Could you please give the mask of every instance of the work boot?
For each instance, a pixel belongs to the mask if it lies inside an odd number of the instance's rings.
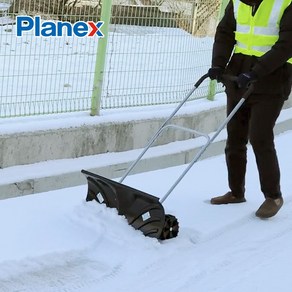
[[[224,204],[235,203],[239,203],[246,202],[244,195],[236,196],[231,193],[233,192],[227,192],[225,195],[212,198],[210,201],[211,204],[219,205]]]
[[[278,210],[279,211],[283,204],[283,198],[281,197],[275,199],[268,197],[266,197],[266,199],[256,212],[255,215],[260,218],[269,218],[277,214]]]

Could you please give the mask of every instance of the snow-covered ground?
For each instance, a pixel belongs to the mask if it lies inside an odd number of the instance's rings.
[[[271,291],[291,292],[292,286],[291,270],[292,254],[291,244],[292,238],[292,182],[291,178],[292,166],[292,131],[277,136],[276,141],[282,173],[282,187],[285,203],[278,215],[268,220],[261,220],[255,217],[254,213],[262,202],[263,197],[260,191],[254,157],[249,147],[248,162],[246,203],[237,205],[216,206],[208,204],[210,197],[224,193],[227,189],[226,172],[224,156],[213,157],[196,163],[191,170],[163,204],[166,212],[174,215],[180,220],[180,232],[177,238],[160,242],[156,239],[145,237],[126,223],[125,218],[117,215],[116,210],[107,208],[94,202],[85,202],[87,185],[12,199],[0,201],[0,291],[7,292],[18,291],[27,292],[38,291],[47,292],[76,291],[80,292],[113,291],[152,291],[185,292],[234,291],[238,292]],[[165,193],[171,184],[183,170],[185,166],[172,168],[129,176],[124,183],[160,197]]]

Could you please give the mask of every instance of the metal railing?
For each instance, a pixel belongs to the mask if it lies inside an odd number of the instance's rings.
[[[159,6],[122,5],[116,2],[112,6],[104,71],[100,105],[100,109],[171,103],[179,101],[199,76],[203,75],[210,66],[211,48],[220,2],[216,1],[177,1],[171,0]],[[40,15],[43,20],[66,21],[73,23],[77,21],[99,20],[102,7],[98,1],[14,0],[7,5],[8,0],[0,0],[0,117],[7,117],[79,111],[89,111],[92,106],[91,101],[96,70],[95,66],[99,39],[95,37],[34,37],[34,30],[27,32],[21,37],[16,37],[15,16],[20,15]],[[208,81],[201,86],[193,98],[199,98],[208,96]]]

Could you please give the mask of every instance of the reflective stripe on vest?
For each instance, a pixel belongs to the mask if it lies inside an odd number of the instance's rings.
[[[238,0],[233,0],[234,10],[234,16],[236,20],[236,27],[235,36],[236,42],[235,49],[235,53],[242,53],[248,55],[260,57],[270,50],[272,46],[276,43],[279,38],[279,27],[280,21],[286,8],[291,4],[292,0],[263,0],[257,10],[254,16],[252,16],[252,7]],[[292,64],[292,57],[287,61]]]

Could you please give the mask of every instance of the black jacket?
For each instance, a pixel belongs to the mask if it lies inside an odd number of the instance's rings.
[[[213,49],[212,66],[218,66],[226,69],[227,73],[235,75],[253,70],[258,75],[258,82],[255,83],[254,94],[265,94],[276,95],[281,97],[287,99],[290,93],[292,84],[292,65],[286,61],[292,57],[292,4],[286,8],[281,20],[280,24],[279,39],[271,49],[261,57],[249,56],[241,54],[233,54],[235,39],[236,22],[234,17],[233,6],[233,1],[231,0],[227,6],[224,16],[217,27]],[[262,1],[271,1],[269,0],[241,0],[246,4],[254,6],[254,14]],[[226,82],[226,90],[228,93],[228,87],[236,85]]]

